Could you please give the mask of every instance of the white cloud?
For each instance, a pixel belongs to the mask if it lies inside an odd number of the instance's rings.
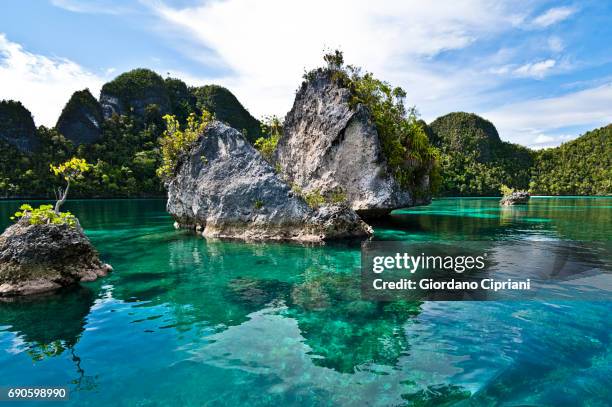
[[[558,53],[564,50],[564,46],[563,42],[560,37],[554,36],[552,36],[548,38],[548,46],[550,50],[556,53]]]
[[[511,104],[487,112],[482,115],[495,124],[502,138],[521,144],[534,147],[542,147],[542,143],[549,145],[557,145],[568,139],[567,128],[582,127],[586,129],[591,129],[612,123],[612,82],[603,85],[555,97],[533,100]],[[543,139],[543,137],[554,137],[553,141]],[[574,138],[580,134],[574,134]]]
[[[409,95],[408,102],[417,105],[427,120],[446,111],[452,98],[455,108],[471,108],[478,98],[478,93],[493,85],[494,76],[487,77],[472,66],[457,67],[432,62],[432,58],[445,51],[462,49],[473,44],[481,37],[502,32],[520,24],[523,18],[502,3],[486,0],[439,1],[426,3],[388,1],[337,1],[315,0],[304,2],[281,0],[252,1],[248,0],[209,1],[191,8],[175,8],[160,2],[153,3],[152,8],[162,19],[160,26],[166,29],[181,30],[185,39],[198,42],[202,48],[190,47],[188,55],[198,61],[208,60],[215,64],[221,61],[230,73],[222,78],[201,78],[201,81],[216,82],[228,86],[256,116],[273,113],[283,115],[289,110],[304,70],[320,65],[324,47],[343,49],[346,62],[364,67],[379,77],[406,88]],[[211,60],[210,49],[216,53],[216,60]]]
[[[530,63],[525,64],[520,66],[513,71],[516,76],[538,78],[542,78],[556,65],[556,61],[552,59],[547,59],[541,61]]]
[[[548,10],[534,19],[532,23],[535,27],[545,28],[560,22],[566,19],[572,15],[578,10],[572,7],[556,7]]]
[[[552,136],[542,135],[538,135],[534,141],[534,143],[538,144],[547,143],[548,143],[555,140],[554,139]]]
[[[117,3],[117,1],[109,0],[91,0],[87,1],[77,0],[51,0],[51,3],[55,6],[72,12],[79,13],[115,14],[120,14],[132,11],[132,8],[124,3]]]
[[[12,99],[21,101],[32,113],[37,125],[53,126],[64,106],[73,92],[88,87],[96,97],[103,82],[102,78],[86,70],[74,62],[64,58],[53,58],[28,52],[19,44],[9,41],[4,34],[0,33],[0,99]]]

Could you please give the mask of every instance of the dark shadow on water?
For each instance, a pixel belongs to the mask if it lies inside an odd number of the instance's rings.
[[[85,374],[84,368],[81,364],[81,359],[77,354],[75,348],[85,329],[86,318],[89,314],[95,301],[95,293],[88,288],[80,286],[74,286],[51,293],[28,297],[3,298],[0,302],[0,323],[9,326],[8,330],[22,339],[27,347],[26,352],[35,362],[69,353],[78,375],[72,382],[78,389],[95,387],[94,379]]]

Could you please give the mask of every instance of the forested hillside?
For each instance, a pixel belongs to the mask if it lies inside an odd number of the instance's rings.
[[[164,196],[165,192],[155,172],[160,164],[159,139],[165,128],[163,114],[173,114],[183,125],[190,114],[200,115],[204,108],[216,117],[241,131],[252,141],[260,136],[259,121],[252,117],[229,90],[219,86],[189,87],[179,79],[162,77],[147,69],[138,69],[122,74],[102,87],[100,98],[96,99],[88,90],[75,92],[65,106],[55,128],[35,127],[30,112],[17,101],[0,101],[0,197],[52,197],[54,181],[48,165],[59,163],[72,156],[83,157],[94,166],[84,182],[76,182],[70,194],[74,197],[139,197]]]
[[[530,170],[533,164],[533,153],[528,149],[522,146],[502,141],[494,125],[490,122],[474,114],[459,112],[448,114],[437,119],[430,124],[428,132],[434,145],[440,149],[441,157],[440,167],[442,183],[439,193],[444,196],[494,196],[499,194],[499,189],[502,184],[521,189],[529,188]]]
[[[262,135],[262,124],[250,115],[230,91],[217,85],[189,87],[179,79],[162,77],[148,69],[137,69],[120,75],[103,86],[98,100],[87,90],[75,92],[65,106],[54,128],[36,127],[29,111],[18,101],[0,101],[0,197],[52,197],[54,181],[48,165],[59,163],[75,155],[84,158],[93,165],[86,182],[74,184],[71,197],[139,197],[164,196],[165,192],[155,172],[161,162],[159,139],[165,129],[164,114],[172,114],[183,126],[190,114],[201,115],[203,110],[213,113],[216,118],[239,130],[252,142]],[[599,195],[612,194],[612,125],[595,130],[556,148],[534,151],[522,146],[502,141],[493,123],[471,113],[457,112],[442,116],[428,125],[422,121],[413,121],[422,131],[412,133],[426,135],[438,151],[433,155],[438,162],[439,174],[434,181],[440,184],[438,196],[498,196],[501,184],[518,189],[529,189],[533,194],[554,195]],[[396,157],[397,161],[413,159],[421,143],[414,134],[407,142],[409,157]],[[376,116],[377,110],[366,98],[354,103],[365,103]],[[376,84],[362,81],[365,90]]]
[[[603,195],[612,194],[612,124],[608,126],[593,130],[576,139],[563,144],[559,147],[541,150],[535,153],[535,165],[532,171],[532,178],[529,189],[535,194],[548,195]]]

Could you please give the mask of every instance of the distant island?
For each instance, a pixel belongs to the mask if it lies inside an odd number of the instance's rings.
[[[273,131],[283,132],[282,120],[275,118],[256,120],[228,89],[215,85],[192,87],[175,78],[164,78],[149,69],[136,69],[120,75],[103,86],[97,99],[86,89],[74,93],[63,109],[55,127],[35,126],[29,110],[18,101],[6,100],[0,102],[0,198],[53,197],[52,176],[48,170],[50,164],[56,164],[76,156],[84,158],[93,166],[87,182],[77,183],[72,188],[72,198],[165,197],[166,192],[156,171],[163,162],[159,142],[166,128],[163,116],[172,115],[182,127],[192,113],[198,118],[204,110],[212,113],[216,119],[241,132],[247,140],[269,156],[274,155],[278,136]],[[501,185],[528,191],[536,195],[612,195],[612,125],[596,129],[558,147],[536,151],[503,141],[492,123],[472,113],[456,112],[440,117],[428,124],[416,118],[412,111],[405,114],[421,128],[419,132],[427,135],[426,141],[405,142],[406,154],[401,160],[418,160],[417,143],[435,146],[435,164],[431,169],[431,185],[423,196],[498,196]],[[352,102],[371,110],[377,107],[354,97]],[[379,133],[384,132],[380,123],[374,123]],[[391,85],[381,82],[392,91]]]

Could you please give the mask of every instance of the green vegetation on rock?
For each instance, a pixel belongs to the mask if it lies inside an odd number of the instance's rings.
[[[283,121],[275,115],[270,117],[266,117],[261,124],[261,133],[265,135],[256,139],[254,145],[254,146],[268,162],[272,163],[274,152],[282,134]]]
[[[441,194],[449,196],[495,196],[500,194],[500,188],[506,186],[516,190],[529,190],[532,194],[545,195],[604,195],[612,193],[612,125],[594,130],[574,140],[555,148],[534,151],[522,146],[502,141],[492,123],[474,114],[459,112],[440,117],[429,125],[430,140],[441,150],[441,173],[442,181]]]
[[[166,180],[173,176],[179,161],[180,156],[188,151],[193,144],[204,131],[206,127],[213,119],[212,114],[204,110],[199,120],[193,113],[188,117],[185,129],[181,130],[179,121],[173,116],[169,115],[163,116],[166,123],[166,129],[160,139],[161,152],[162,156],[162,164],[157,170],[157,175],[163,179]]]
[[[103,85],[101,92],[101,101],[103,105],[112,106],[113,113],[122,114],[126,114],[135,113],[142,116],[144,109],[149,105],[157,105],[163,115],[168,112],[170,107],[170,98],[167,91],[164,80],[160,75],[148,69],[138,68],[122,74],[117,77],[113,80]],[[110,116],[108,110],[105,115]]]
[[[304,75],[305,80],[313,80],[320,72],[327,72],[332,75],[332,79],[341,86],[350,90],[351,94],[350,104],[354,109],[359,105],[365,106],[371,114],[381,142],[383,153],[394,176],[403,188],[410,189],[417,196],[427,196],[432,191],[422,191],[419,184],[424,175],[429,175],[430,181],[430,188],[439,184],[437,167],[438,155],[437,149],[429,142],[427,135],[418,120],[418,115],[415,108],[406,108],[405,104],[406,92],[400,87],[395,87],[384,81],[377,79],[369,72],[363,73],[359,68],[349,65],[345,65],[342,53],[336,50],[323,56],[327,64],[327,68],[319,68]]]
[[[19,101],[3,100],[0,103],[0,140],[8,143],[14,146],[24,152],[31,152],[39,147],[36,135],[36,128],[31,114]]]
[[[216,119],[226,123],[230,126],[244,133],[246,138],[253,144],[263,134],[260,128],[260,122],[249,113],[229,90],[221,86],[215,85],[207,85],[190,89],[195,101],[195,106],[199,112],[206,110],[214,115]]]
[[[563,144],[559,147],[546,149],[535,152],[535,164],[532,171],[532,179],[529,185],[530,192],[541,195],[607,195],[612,194],[612,124],[608,126],[593,130],[576,139]]]
[[[518,145],[501,141],[498,132],[492,123],[474,114],[459,112],[445,115],[433,121],[429,127],[429,133],[432,143],[439,148],[441,153],[440,168],[441,183],[440,194],[447,196],[493,196],[498,195],[502,184],[508,185],[514,188],[527,189],[529,185],[530,171],[533,164],[533,152],[526,148]]]
[[[13,220],[17,220],[26,219],[30,225],[55,224],[61,225],[62,224],[66,224],[71,227],[76,227],[77,223],[77,219],[71,212],[55,212],[53,205],[47,204],[40,205],[37,209],[28,204],[23,204],[15,214],[10,218]]]
[[[70,99],[62,111],[56,125],[56,129],[65,137],[70,140],[76,145],[84,143],[87,144],[97,141],[100,137],[102,133],[101,127],[103,123],[104,119],[101,105],[93,96],[88,89],[74,92]]]

